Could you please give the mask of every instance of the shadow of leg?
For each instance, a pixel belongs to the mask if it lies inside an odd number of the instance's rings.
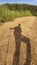
[[[21,36],[21,40],[26,43],[27,50],[25,51],[27,51],[26,56],[26,63],[25,61],[24,65],[30,65],[31,63],[31,48],[30,39],[25,36]]]
[[[29,41],[27,44],[27,48],[26,59],[26,63],[23,65],[30,65],[31,63],[31,47]]]
[[[13,63],[12,65],[19,65],[19,61],[20,53],[20,38],[18,37],[19,38],[15,38],[15,52],[14,56]]]

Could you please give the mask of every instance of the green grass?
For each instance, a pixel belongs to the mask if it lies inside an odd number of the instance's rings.
[[[25,16],[31,16],[32,15],[30,11],[28,10],[25,11]]]
[[[24,12],[23,10],[21,11],[10,10],[4,7],[0,7],[0,22],[4,22],[11,21],[15,18],[20,17],[27,16],[31,15],[31,12],[30,11],[26,11]]]
[[[27,5],[23,4],[4,4],[0,5],[0,22],[4,22],[11,21],[15,18],[19,17],[28,16],[37,16],[37,6],[36,6],[31,5],[33,6],[29,5],[25,4]]]

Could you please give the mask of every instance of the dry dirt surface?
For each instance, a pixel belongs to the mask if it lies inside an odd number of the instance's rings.
[[[31,16],[27,17],[17,18],[13,21],[8,22],[4,23],[1,27],[0,25],[0,65],[37,65],[37,17]],[[21,42],[18,41],[19,37],[18,36],[17,42],[16,42],[14,34],[14,30],[9,28],[13,28],[17,26],[19,25],[17,24],[21,24],[22,33],[21,31],[21,33],[23,41],[22,39]],[[24,39],[23,40],[23,38],[24,38]],[[16,45],[16,43],[17,43],[17,44]],[[19,43],[20,43],[20,44],[19,45]],[[18,46],[18,47],[17,48],[17,46]],[[20,46],[20,47],[19,48],[19,46]]]

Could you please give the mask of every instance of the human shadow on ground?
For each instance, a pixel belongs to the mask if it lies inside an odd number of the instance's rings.
[[[20,51],[21,41],[27,44],[26,45],[27,50],[25,51],[27,51],[26,56],[26,63],[25,61],[24,65],[30,65],[31,63],[31,50],[30,39],[28,37],[21,35],[22,30],[20,26],[22,25],[20,23],[19,25],[13,28],[10,29],[14,29],[15,42],[15,52],[12,65],[19,65],[20,58],[19,60],[20,56]]]

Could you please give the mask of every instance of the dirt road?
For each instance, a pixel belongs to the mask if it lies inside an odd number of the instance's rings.
[[[15,20],[11,22],[12,21],[4,23],[1,27],[0,25],[0,65],[37,65],[37,17],[35,17],[31,16],[30,18],[30,16],[28,17],[16,18]],[[21,34],[24,38],[24,42],[22,41],[21,40],[20,47],[20,49],[18,45],[18,48],[17,52],[16,51],[17,47],[14,46],[16,46],[15,41],[14,30],[9,28],[13,28],[17,26],[19,25],[17,24],[21,24],[21,28],[22,30]],[[20,52],[17,54],[16,54],[18,51]],[[22,37],[22,39],[23,39],[23,38]],[[19,42],[18,43],[19,45]]]

